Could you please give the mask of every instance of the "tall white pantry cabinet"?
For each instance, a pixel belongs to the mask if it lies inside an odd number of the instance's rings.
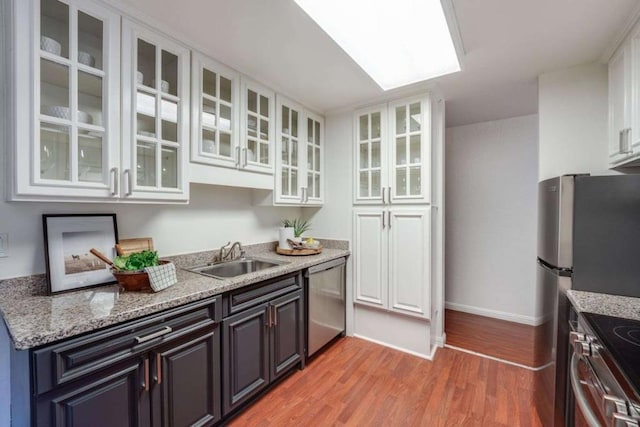
[[[442,189],[443,155],[444,103],[431,93],[354,111],[354,156],[353,223],[355,334],[376,341],[426,357],[432,356],[436,338],[442,338],[442,224],[443,195]]]

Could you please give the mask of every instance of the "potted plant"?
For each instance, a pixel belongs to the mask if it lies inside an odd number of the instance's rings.
[[[309,230],[311,225],[308,221],[297,218],[295,219],[284,219],[282,222],[282,226],[279,230],[279,247],[283,249],[293,249],[287,241],[289,239],[294,241],[301,242],[303,233]]]

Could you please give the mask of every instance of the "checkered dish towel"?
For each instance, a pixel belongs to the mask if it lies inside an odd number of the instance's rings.
[[[148,274],[150,285],[154,292],[157,292],[167,288],[177,283],[177,279],[175,265],[172,263],[165,264],[151,267],[147,267],[143,270]]]

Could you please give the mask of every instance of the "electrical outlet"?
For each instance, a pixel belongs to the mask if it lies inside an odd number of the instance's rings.
[[[9,245],[8,237],[8,233],[0,233],[0,258],[4,257],[8,257]]]

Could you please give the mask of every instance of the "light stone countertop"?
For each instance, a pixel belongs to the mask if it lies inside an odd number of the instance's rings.
[[[322,254],[307,256],[284,256],[276,254],[274,243],[246,246],[247,255],[288,263],[286,264],[224,280],[215,279],[186,271],[179,267],[207,264],[212,258],[214,251],[201,252],[193,254],[161,258],[173,260],[177,267],[178,284],[157,293],[149,292],[120,292],[117,284],[69,292],[51,296],[47,295],[44,275],[31,276],[0,281],[0,312],[3,316],[15,348],[19,350],[27,349],[56,341],[179,306],[272,278],[303,269],[331,260],[350,255],[347,241],[322,241],[324,248]]]
[[[605,294],[573,290],[568,290],[567,293],[569,299],[578,312],[586,312],[636,320],[640,320],[640,298]]]

